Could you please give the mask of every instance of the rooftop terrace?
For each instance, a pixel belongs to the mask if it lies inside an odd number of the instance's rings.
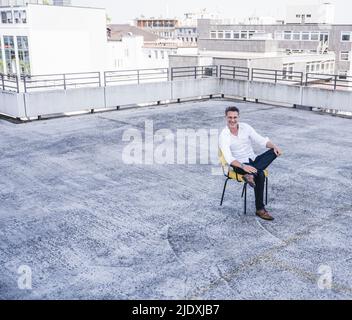
[[[128,109],[113,112],[17,124],[0,120],[0,143],[2,147],[0,158],[0,299],[19,299],[240,299],[352,299],[352,207],[351,203],[352,185],[352,120],[295,109],[241,102],[235,103],[240,107],[242,119],[282,147],[284,155],[273,163],[270,169],[268,208],[276,219],[267,223],[254,215],[254,195],[250,190],[247,216],[243,216],[243,206],[240,196],[241,184],[229,183],[223,207],[218,206],[225,177],[211,174],[215,165],[127,165],[122,162],[121,153],[126,143],[122,141],[123,132],[129,128],[143,129],[145,120],[153,120],[155,130],[163,128],[221,129],[224,125],[223,112],[226,106],[235,102],[210,100],[165,106]],[[20,290],[17,285],[20,265],[28,265],[32,271],[32,290]],[[333,278],[332,289],[321,290],[318,285],[320,265],[331,268]]]

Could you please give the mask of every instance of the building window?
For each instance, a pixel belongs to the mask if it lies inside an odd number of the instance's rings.
[[[158,59],[158,51],[156,49],[154,53],[155,53],[155,59]]]
[[[340,60],[343,61],[349,61],[350,59],[349,54],[351,53],[348,51],[341,51],[340,54]]]
[[[20,73],[25,75],[29,75],[31,73],[30,66],[29,54],[28,45],[28,38],[25,36],[18,36],[17,38],[17,42],[19,61]]]
[[[216,39],[217,35],[216,31],[211,31],[210,34],[210,38],[215,39]]]
[[[2,42],[0,37],[0,73],[4,73],[4,64],[2,54]]]
[[[317,32],[312,32],[311,35],[311,40],[314,41],[318,41],[319,39],[319,33]]]
[[[6,15],[6,11],[1,11],[1,22],[3,23],[7,23]]]
[[[307,63],[306,66],[306,73],[309,73],[310,69],[310,63]]]
[[[296,14],[296,18],[300,18],[302,16],[300,14]]]
[[[341,41],[345,42],[349,42],[351,38],[351,36],[350,32],[342,32],[341,35]]]
[[[347,79],[347,76],[348,72],[346,71],[343,71],[339,72],[339,79],[343,80]]]
[[[12,36],[4,36],[4,46],[6,65],[7,73],[12,74],[16,74],[17,72],[16,59],[14,43],[14,37]]]
[[[292,36],[293,40],[300,40],[300,32],[294,32]]]
[[[233,32],[233,38],[235,39],[239,39],[240,37],[240,33],[236,31],[237,32]]]
[[[231,31],[225,31],[225,38],[227,39],[231,39]]]
[[[241,39],[248,39],[248,35],[247,31],[241,31]]]
[[[309,34],[310,36],[309,32],[302,32],[302,40],[306,41],[309,40]]]
[[[6,24],[7,23],[13,23],[13,20],[12,11],[1,11],[1,19],[2,23]]]
[[[224,32],[222,31],[218,31],[217,35],[218,39],[223,39],[224,37]]]
[[[330,72],[333,73],[334,73],[334,62],[331,62],[330,65]]]
[[[288,64],[283,64],[283,70],[282,79],[285,80],[292,80],[292,75],[294,68],[294,64],[292,63]]]
[[[284,31],[284,39],[287,40],[291,40],[292,34],[292,32],[290,31]]]
[[[311,18],[311,14],[307,14],[306,18],[307,16],[307,18]]]
[[[26,15],[26,11],[24,10],[14,10],[14,21],[16,24],[21,23],[25,23],[27,22]]]
[[[161,59],[164,59],[165,57],[164,51],[162,49],[161,51]]]
[[[248,34],[248,38],[251,39],[255,33],[255,31],[249,31]]]
[[[323,43],[328,42],[329,38],[329,33],[327,32],[321,32],[320,35],[320,41],[325,42]]]

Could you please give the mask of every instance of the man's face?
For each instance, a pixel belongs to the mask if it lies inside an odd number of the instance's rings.
[[[231,129],[237,128],[238,123],[239,119],[239,115],[238,112],[232,111],[231,111],[227,113],[226,118],[228,127]]]

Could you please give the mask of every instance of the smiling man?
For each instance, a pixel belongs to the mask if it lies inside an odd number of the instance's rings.
[[[227,163],[233,167],[234,171],[244,176],[245,181],[255,190],[256,215],[265,220],[272,220],[274,219],[265,208],[264,203],[264,187],[265,179],[264,170],[271,164],[274,159],[282,154],[282,151],[267,138],[261,136],[248,124],[239,121],[239,109],[233,106],[227,108],[225,112],[227,127],[222,130],[219,139],[219,146]],[[259,145],[270,149],[260,155],[256,156],[253,150],[252,143],[255,143]]]

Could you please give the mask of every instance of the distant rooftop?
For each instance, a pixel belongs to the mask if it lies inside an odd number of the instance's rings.
[[[66,6],[70,6],[71,4],[71,0],[0,0],[0,6],[23,6],[27,4],[42,4],[47,5]]]
[[[142,36],[144,37],[144,41],[155,41],[159,39],[160,37],[151,32],[148,31],[128,24],[110,24],[106,27],[111,30],[110,31],[110,35],[109,40],[115,41],[119,41],[125,36]]]
[[[16,125],[0,120],[1,168],[0,200],[0,299],[352,299],[352,239],[351,235],[352,213],[351,201],[352,187],[352,145],[351,120],[294,109],[242,102],[210,100],[206,102],[191,102],[165,106],[127,109],[108,113],[40,121]],[[225,126],[224,109],[230,105],[237,105],[241,112],[241,121],[249,123],[260,133],[269,137],[283,149],[284,155],[272,164],[269,171],[269,209],[276,219],[271,223],[255,217],[253,191],[249,192],[247,216],[243,216],[243,205],[240,193],[242,185],[233,181],[229,182],[223,207],[218,206],[225,177],[211,174],[213,168],[219,168],[219,164],[199,165],[128,165],[122,162],[121,153],[127,143],[121,140],[127,129],[144,130],[145,120],[153,120],[154,131],[161,129],[221,129]],[[17,287],[18,267],[28,264],[33,274],[33,290],[21,290]],[[322,270],[332,270],[332,289],[320,289]]]

